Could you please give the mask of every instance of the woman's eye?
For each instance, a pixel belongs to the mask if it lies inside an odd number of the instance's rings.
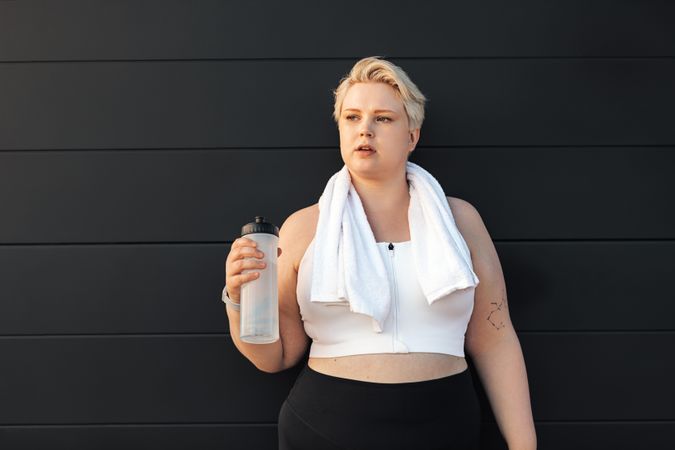
[[[380,121],[388,122],[391,122],[392,120],[391,118],[384,116],[378,116],[376,120],[385,119]],[[358,117],[357,115],[352,114],[350,115],[345,116],[346,119],[351,121],[352,119]]]

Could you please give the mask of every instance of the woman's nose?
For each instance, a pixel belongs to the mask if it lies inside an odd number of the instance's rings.
[[[360,135],[363,136],[372,136],[372,133],[370,129],[366,126],[364,126],[361,130]]]

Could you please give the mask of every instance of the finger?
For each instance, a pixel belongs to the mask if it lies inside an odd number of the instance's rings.
[[[260,276],[260,272],[248,272],[250,273],[241,274],[234,276],[234,278],[238,284],[239,287],[247,282],[249,282],[256,279]]]
[[[250,247],[242,247],[238,249],[236,259],[249,258],[263,258],[264,256],[264,252],[262,252],[254,248]]]
[[[233,292],[241,289],[241,285],[246,282],[249,277],[251,273],[244,274],[240,273],[229,274],[226,280],[226,285],[228,286],[229,292]]]
[[[257,269],[262,269],[266,268],[267,264],[263,261],[252,259],[241,259],[233,262],[230,267],[226,269],[226,277],[232,277],[236,276],[240,274],[245,270],[250,269],[252,270]]]
[[[262,261],[250,259],[245,259],[241,260],[238,260],[237,263],[238,268],[237,273],[240,273],[247,269],[261,269],[266,267],[266,262]]]
[[[243,247],[257,247],[257,242],[253,240],[244,237],[240,237],[233,242],[232,247],[238,247],[236,248]]]
[[[246,258],[261,257],[255,253],[258,251],[250,247],[241,247],[235,248],[233,247],[227,257],[227,262],[232,263],[235,261]]]

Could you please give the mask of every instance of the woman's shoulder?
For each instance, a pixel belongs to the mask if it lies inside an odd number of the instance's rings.
[[[306,250],[314,237],[318,223],[319,213],[318,203],[302,208],[290,214],[283,224],[280,230],[279,241],[282,252],[287,251],[291,254],[294,268],[297,272],[301,260]]]
[[[469,218],[473,214],[477,214],[477,210],[472,204],[465,200],[457,197],[446,196],[449,205],[453,215],[457,219],[458,215],[461,218]]]
[[[292,220],[294,223],[298,238],[302,237],[312,239],[315,233],[319,217],[319,210],[318,203],[299,209],[289,216],[288,220]]]
[[[460,198],[447,196],[447,198],[452,214],[458,229],[462,235],[472,253],[480,243],[490,236],[477,209],[469,202]]]

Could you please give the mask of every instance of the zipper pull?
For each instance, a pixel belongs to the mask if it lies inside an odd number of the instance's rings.
[[[394,248],[393,242],[392,244],[390,241],[388,248],[390,249],[388,250],[393,250]]]

